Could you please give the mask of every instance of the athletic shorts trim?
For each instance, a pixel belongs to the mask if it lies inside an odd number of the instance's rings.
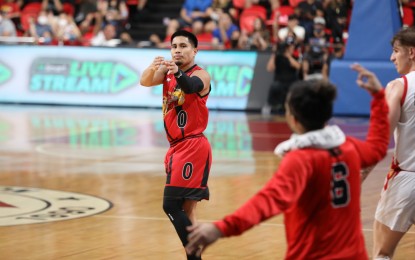
[[[164,190],[164,197],[166,198],[181,199],[187,199],[200,201],[204,199],[209,200],[209,196],[210,196],[208,187],[202,189],[196,188],[186,188],[182,187],[166,186]]]

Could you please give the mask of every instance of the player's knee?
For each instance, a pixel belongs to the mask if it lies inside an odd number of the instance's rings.
[[[180,211],[182,211],[183,200],[179,199],[176,199],[164,198],[163,203],[163,209],[166,214],[173,213]]]

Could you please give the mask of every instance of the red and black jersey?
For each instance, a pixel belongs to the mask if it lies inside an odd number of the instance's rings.
[[[287,248],[286,259],[368,259],[364,243],[360,212],[360,195],[361,183],[360,172],[361,168],[373,165],[382,159],[386,152],[389,140],[387,122],[388,108],[384,98],[384,91],[376,93],[372,105],[372,117],[366,142],[349,136],[341,146],[329,150],[312,148],[299,149],[291,151],[284,156],[278,169],[272,178],[261,190],[234,213],[215,223],[224,236],[239,235],[255,225],[280,213],[284,213],[287,242]]]
[[[208,121],[208,109],[206,105],[208,94],[202,96],[198,93],[187,94],[183,92],[178,84],[174,75],[170,74],[165,77],[163,84],[163,107],[164,125],[169,143],[178,141],[187,137],[201,135],[206,128]],[[184,72],[189,76],[196,70],[201,70],[203,69],[195,64],[193,67]]]

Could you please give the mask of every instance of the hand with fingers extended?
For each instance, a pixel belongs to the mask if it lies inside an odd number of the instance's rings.
[[[211,244],[213,243],[221,237],[222,237],[222,234],[216,226],[212,223],[198,223],[200,224],[195,224],[186,228],[190,232],[188,236],[188,243],[185,248],[188,254],[192,254],[196,253],[197,256],[200,256],[203,251]]]
[[[367,90],[372,93],[375,93],[381,90],[382,90],[382,85],[376,75],[372,72],[366,69],[366,68],[359,64],[355,63],[350,67],[357,72],[358,72],[358,76],[356,82],[359,86]]]

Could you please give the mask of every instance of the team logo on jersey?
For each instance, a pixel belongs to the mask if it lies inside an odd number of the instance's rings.
[[[104,199],[88,195],[77,193],[52,190],[36,188],[8,186],[0,186],[0,226],[7,226],[40,223],[73,219],[95,215],[107,211],[112,207],[112,203]]]

